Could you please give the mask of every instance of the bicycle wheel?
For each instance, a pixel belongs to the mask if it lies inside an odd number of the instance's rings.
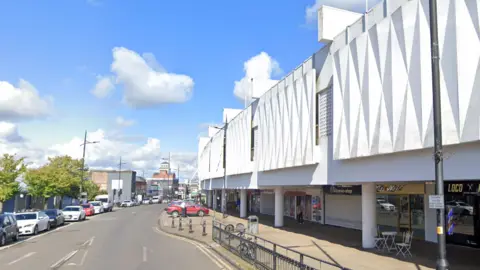
[[[245,243],[241,243],[237,248],[237,250],[238,254],[242,257],[247,257],[248,255],[248,247]]]
[[[233,225],[231,224],[227,224],[229,225],[225,226],[225,231],[229,232],[230,233],[234,232],[235,229]]]

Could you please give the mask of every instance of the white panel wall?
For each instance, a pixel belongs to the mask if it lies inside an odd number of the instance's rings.
[[[314,163],[314,151],[315,139],[314,135],[315,115],[316,71],[313,69],[305,69],[301,66],[263,96],[259,100],[256,116],[258,120],[259,138],[259,146],[255,150],[255,161],[258,162],[258,170],[262,171],[306,165]]]
[[[331,7],[327,6],[321,6],[318,12],[318,41],[322,43],[327,43],[331,41],[339,34],[348,26],[356,21],[362,17],[362,14],[356,13],[349,11]]]
[[[224,130],[219,130],[212,138],[211,146],[210,167],[210,178],[212,178],[223,177],[224,173],[223,164],[223,144],[224,140],[223,133],[224,135]]]
[[[333,51],[334,149],[334,159],[344,159],[433,147],[433,131],[429,20],[428,0],[403,1],[403,5],[370,29],[356,37],[347,45],[340,47],[341,40],[336,41],[335,47],[339,51]],[[479,12],[478,1],[454,0],[438,1],[441,72],[441,90],[444,144],[451,144],[480,140],[480,71],[478,66],[480,57],[480,38],[478,20]],[[381,4],[371,16],[380,16],[385,9]],[[387,1],[395,5],[402,1]]]
[[[200,137],[202,138],[199,138],[198,161],[198,172],[197,170],[198,177],[200,181],[210,178],[209,172],[210,152],[210,138],[204,137]]]
[[[250,131],[251,127],[251,106],[237,114],[238,115],[229,122],[227,132],[227,174],[231,175],[247,173],[252,171],[252,163],[250,157],[251,135]]]
[[[229,122],[236,117],[239,113],[243,111],[242,109],[238,109],[224,108],[223,111],[223,121],[227,120]]]

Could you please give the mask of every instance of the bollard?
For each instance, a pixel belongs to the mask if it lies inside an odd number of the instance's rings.
[[[203,229],[202,236],[206,236],[207,235],[206,230],[206,221],[202,221],[204,222],[202,223]]]
[[[172,220],[171,227],[174,228],[175,228],[174,218],[175,219],[172,215]]]
[[[189,219],[189,233],[193,233],[193,230],[192,219]]]
[[[178,230],[181,231],[183,230],[182,223],[182,217],[179,217],[179,225]]]

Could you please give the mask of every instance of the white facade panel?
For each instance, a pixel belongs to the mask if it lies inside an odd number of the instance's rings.
[[[206,137],[201,137],[199,138],[198,157],[197,162],[198,166],[197,171],[197,176],[200,181],[204,179],[210,178],[209,177],[209,165],[210,147],[209,142],[210,144],[210,138]]]
[[[348,44],[333,53],[334,159],[345,159],[433,147],[433,127],[429,17],[428,0],[408,0],[390,15]],[[438,2],[441,75],[441,91],[444,144],[455,144],[480,140],[480,90],[480,70],[478,66],[480,58],[480,37],[477,20],[479,14],[475,1],[461,1],[447,0]],[[380,19],[382,5],[376,7]]]
[[[314,164],[314,151],[315,139],[314,135],[315,113],[316,72],[313,68],[306,72],[297,72],[289,75],[276,86],[260,98],[257,109],[257,114],[259,134],[259,146],[255,150],[255,159],[258,164],[258,170],[262,171]],[[293,74],[298,74],[296,78]],[[303,66],[299,68],[303,70]]]
[[[223,152],[224,134],[224,130],[219,130],[212,138],[211,143],[210,166],[210,173],[209,177],[212,178],[223,177],[224,173],[223,164]]]
[[[251,106],[245,110],[241,111],[236,117],[229,122],[227,130],[227,166],[227,175],[233,175],[247,173],[252,171],[252,167],[250,155],[251,143]]]
[[[327,43],[331,41],[347,27],[362,17],[362,14],[357,13],[341,9],[331,7],[327,6],[321,6],[318,11],[318,41],[322,43]]]
[[[225,123],[225,121],[229,122],[233,119],[237,117],[243,110],[242,109],[238,109],[224,108],[223,111],[223,118],[222,118]]]
[[[362,226],[362,207],[361,196],[343,195],[339,195],[325,194],[325,224],[361,230]]]

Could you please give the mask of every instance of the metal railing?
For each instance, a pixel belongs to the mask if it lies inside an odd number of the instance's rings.
[[[347,268],[328,262],[319,259],[299,252],[254,235],[250,235],[245,233],[240,233],[232,231],[232,225],[224,224],[214,220],[212,228],[212,239],[217,243],[256,267],[257,269],[272,270],[288,270],[292,269],[311,270],[335,270],[339,269],[344,270],[348,270]]]

